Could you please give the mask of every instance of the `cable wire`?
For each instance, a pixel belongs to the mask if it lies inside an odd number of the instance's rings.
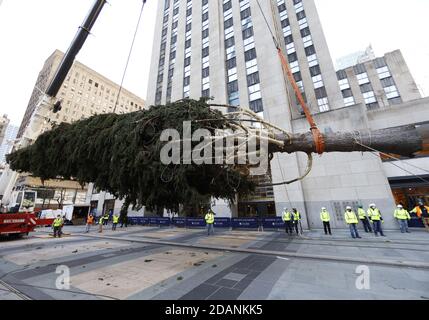
[[[142,5],[137,24],[133,38],[129,52],[123,75],[119,89],[117,97],[113,111],[113,113],[116,113],[116,111],[119,101],[127,71],[134,46],[136,38],[138,32],[142,17],[143,12],[146,2],[146,0],[142,0]]]

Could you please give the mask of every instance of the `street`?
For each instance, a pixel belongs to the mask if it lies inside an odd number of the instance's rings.
[[[214,236],[207,237],[206,230],[150,227],[131,227],[113,232],[108,228],[100,234],[95,226],[89,234],[83,234],[85,226],[66,226],[64,238],[54,239],[50,234],[52,229],[40,229],[26,238],[14,241],[0,240],[0,299],[70,299],[89,300],[94,299],[167,300],[219,300],[356,299],[429,300],[429,250],[427,246],[428,232],[414,231],[410,234],[402,234],[395,230],[386,230],[387,238],[377,238],[372,234],[363,234],[363,239],[354,241],[346,230],[335,230],[333,237],[325,236],[321,230],[306,231],[302,237],[288,237],[283,230],[264,232],[217,229]]]

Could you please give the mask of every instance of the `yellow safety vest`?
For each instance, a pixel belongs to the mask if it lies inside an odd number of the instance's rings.
[[[345,219],[347,224],[356,224],[358,223],[358,219],[357,218],[355,212],[351,211],[346,211],[345,214]]]
[[[369,218],[373,221],[380,221],[381,219],[381,214],[378,208],[377,208],[373,210],[374,209],[369,208],[368,210],[368,214]]]
[[[104,219],[103,215],[101,218],[100,216],[99,223],[101,225],[103,225]]]
[[[60,218],[56,218],[53,223],[54,228],[55,227],[59,227],[63,224],[63,220]]]
[[[364,220],[367,216],[365,210],[361,208],[358,208],[358,215],[360,220]]]
[[[327,211],[323,211],[320,213],[320,217],[322,221],[323,222],[330,222],[330,213]]]
[[[287,212],[284,212],[282,218],[284,222],[287,222],[292,220],[291,213],[289,211],[285,211]]]
[[[214,224],[214,220],[215,220],[214,214],[210,213],[207,213],[205,217],[205,220],[207,224]]]
[[[119,222],[119,216],[113,216],[113,223],[116,224]]]
[[[394,218],[401,220],[410,220],[411,218],[407,210],[403,209],[396,209],[394,213]]]
[[[300,221],[301,219],[301,215],[299,211],[295,212],[297,213],[293,213],[294,219],[294,221]]]

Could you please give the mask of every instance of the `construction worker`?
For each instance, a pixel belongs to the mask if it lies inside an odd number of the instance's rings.
[[[299,211],[295,208],[292,209],[293,213],[293,221],[295,229],[295,230],[298,236],[300,234],[298,226],[299,227],[300,225],[301,233],[302,233],[301,219],[301,215]]]
[[[369,222],[366,211],[364,210],[362,205],[361,204],[358,208],[358,215],[359,219],[362,223],[365,231],[367,233],[372,233],[372,229]]]
[[[104,216],[100,216],[99,220],[98,221],[99,229],[99,233],[102,233],[103,231],[104,219],[105,221]]]
[[[345,219],[346,223],[348,224],[350,229],[351,235],[353,239],[359,238],[360,239],[361,238],[358,232],[357,227],[358,223],[358,219],[355,213],[352,209],[352,207],[348,206],[347,208],[346,206]]]
[[[429,232],[429,207],[424,205],[425,204],[421,201],[419,201],[418,206],[415,207],[411,212],[416,214],[418,218],[420,218],[427,231]]]
[[[385,237],[384,233],[383,232],[381,224],[383,220],[380,210],[377,208],[375,204],[370,204],[369,208],[367,213],[369,218],[372,222],[375,235],[377,237],[379,232],[381,236]]]
[[[214,230],[215,214],[210,208],[205,216],[205,219],[207,227],[208,236],[210,236],[210,234],[214,234]]]
[[[94,216],[91,214],[89,214],[88,218],[87,216],[86,227],[86,231],[84,232],[89,233],[90,229],[94,222]]]
[[[106,211],[103,217],[103,225],[107,226],[108,225],[109,217],[109,213],[107,212]]]
[[[409,229],[408,228],[408,220],[411,220],[411,217],[408,211],[404,209],[402,205],[398,205],[396,210],[394,212],[394,218],[398,220],[400,227],[401,233],[410,233]]]
[[[323,223],[325,235],[328,235],[328,231],[330,236],[331,234],[332,236],[330,225],[330,214],[325,207],[322,207],[321,210],[320,217]]]
[[[54,233],[54,234],[55,239],[58,235],[59,238],[61,238],[62,232],[62,228],[64,224],[64,220],[62,219],[61,215],[57,215],[57,218],[54,220],[52,225]]]
[[[112,225],[112,231],[116,231],[117,226],[119,222],[119,215],[115,214],[117,215],[113,215],[112,220],[113,224]]]
[[[290,211],[286,208],[284,208],[282,219],[285,224],[285,230],[287,234],[293,235],[293,228],[292,215]]]

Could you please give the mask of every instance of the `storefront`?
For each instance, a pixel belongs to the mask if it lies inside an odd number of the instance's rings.
[[[427,183],[418,178],[412,177],[402,177],[398,178],[389,178],[389,181],[396,204],[402,204],[406,209],[410,211],[421,201],[426,205],[429,206],[429,183]],[[416,227],[423,227],[420,221],[418,221],[415,214],[411,214],[412,218],[410,225]],[[429,175],[420,177],[429,181]]]

